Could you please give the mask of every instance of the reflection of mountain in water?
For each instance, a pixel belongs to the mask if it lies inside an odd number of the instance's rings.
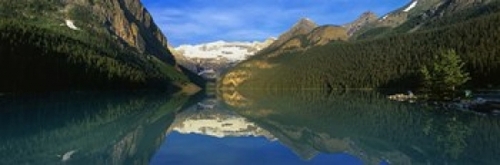
[[[116,93],[104,94],[77,94],[28,98],[1,98],[0,103],[0,164],[57,164],[61,163],[70,164],[144,164],[148,162],[159,146],[163,143],[165,136],[164,131],[172,122],[175,116],[175,112],[187,101],[187,97],[183,96],[170,97],[162,94],[140,93],[135,94],[125,93]]]
[[[167,132],[175,131],[184,134],[199,134],[222,138],[225,137],[259,137],[261,136],[271,140],[275,138],[270,133],[232,111],[226,109],[220,108],[218,101],[213,99],[207,99],[190,108],[183,110],[181,113],[177,114],[174,121]]]
[[[184,96],[171,97],[160,94],[132,94],[114,93],[106,95],[82,94],[73,95],[49,96],[30,98],[12,98],[4,96],[0,98],[0,164],[147,164],[170,132],[175,131],[184,134],[200,134],[215,137],[264,137],[270,140],[277,140],[305,160],[313,160],[320,153],[346,153],[363,160],[364,164],[378,164],[384,160],[392,164],[497,164],[500,160],[500,119],[493,117],[479,116],[390,101],[378,94],[369,92],[334,94],[326,94],[321,92],[267,93],[241,91],[236,97],[223,97],[224,104],[214,99],[208,99],[193,106],[184,105],[189,99]]]
[[[351,92],[340,94],[329,94],[322,92],[281,93],[277,92],[256,91],[240,91],[241,96],[253,104],[243,106],[233,106],[232,99],[226,106],[268,131],[282,143],[287,146],[304,159],[311,159],[318,153],[348,153],[362,159],[365,164],[378,164],[384,160],[392,164],[496,164],[500,159],[495,155],[500,154],[500,119],[493,117],[484,117],[411,104],[395,102],[391,102],[375,92]]]
[[[184,134],[198,134],[222,138],[225,137],[257,137],[261,136],[273,141],[278,139],[281,144],[287,147],[304,160],[311,160],[317,155],[323,152],[332,153],[332,152],[347,153],[359,157],[366,157],[363,152],[353,141],[348,138],[335,138],[325,133],[318,133],[306,127],[298,127],[294,125],[283,125],[282,123],[271,121],[268,123],[257,121],[253,122],[237,113],[238,111],[229,110],[216,99],[207,99],[190,108],[184,110],[176,115],[176,118],[167,132],[175,131]],[[262,115],[261,110],[256,110],[252,112]],[[294,120],[301,121],[297,119],[290,118],[290,120]],[[379,161],[382,159],[376,159],[375,161]],[[323,149],[328,148],[327,151]],[[305,143],[303,140],[307,140]]]

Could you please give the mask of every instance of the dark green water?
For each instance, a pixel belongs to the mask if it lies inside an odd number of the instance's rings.
[[[217,97],[203,98],[190,98],[182,95],[170,96],[151,92],[91,94],[64,94],[20,97],[0,96],[0,164],[263,164],[500,164],[500,118],[455,111],[449,111],[413,104],[388,101],[384,96],[374,92],[342,92],[336,93],[310,92],[271,92],[247,91],[239,93],[225,93]]]

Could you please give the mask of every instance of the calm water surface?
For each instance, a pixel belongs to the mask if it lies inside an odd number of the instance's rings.
[[[0,96],[0,164],[206,164],[376,164],[500,164],[500,117],[480,116],[470,113],[449,111],[413,104],[388,101],[384,96],[374,92],[297,92],[289,93],[248,91],[246,92],[230,92],[210,97],[190,97],[179,95],[172,96],[148,92],[124,93],[99,93],[59,94],[15,97],[9,96]]]

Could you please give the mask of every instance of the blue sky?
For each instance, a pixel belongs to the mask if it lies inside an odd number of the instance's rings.
[[[166,35],[169,41],[174,47],[183,44],[196,44],[221,40],[228,41],[261,41],[271,37],[277,37],[291,27],[301,18],[308,17],[320,25],[329,24],[340,25],[351,21],[355,19],[362,13],[366,11],[373,11],[380,17],[389,12],[408,4],[411,0],[141,0],[152,15],[155,21]]]

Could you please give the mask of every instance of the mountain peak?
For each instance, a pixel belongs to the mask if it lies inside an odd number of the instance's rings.
[[[360,17],[360,18],[364,18],[377,17],[377,16],[374,12],[370,11],[365,11],[367,12],[362,13]]]
[[[304,17],[300,19],[299,22],[300,23],[311,23],[315,24],[313,20],[309,18],[305,17]]]
[[[374,12],[368,11],[367,11],[363,13],[357,19],[350,23],[344,25],[345,28],[347,28],[349,37],[350,36],[354,34],[354,33],[366,25],[375,21],[379,18],[377,16]]]
[[[278,48],[289,41],[289,40],[301,35],[306,35],[310,33],[315,29],[319,26],[318,25],[310,19],[306,17],[302,18],[294,25],[287,31],[279,36],[274,42],[265,49],[267,49],[272,50]]]
[[[308,18],[304,18],[306,17],[302,18],[291,28],[294,29],[298,29],[296,30],[303,29],[307,31],[311,31],[315,28],[319,26],[315,23],[315,22]]]

